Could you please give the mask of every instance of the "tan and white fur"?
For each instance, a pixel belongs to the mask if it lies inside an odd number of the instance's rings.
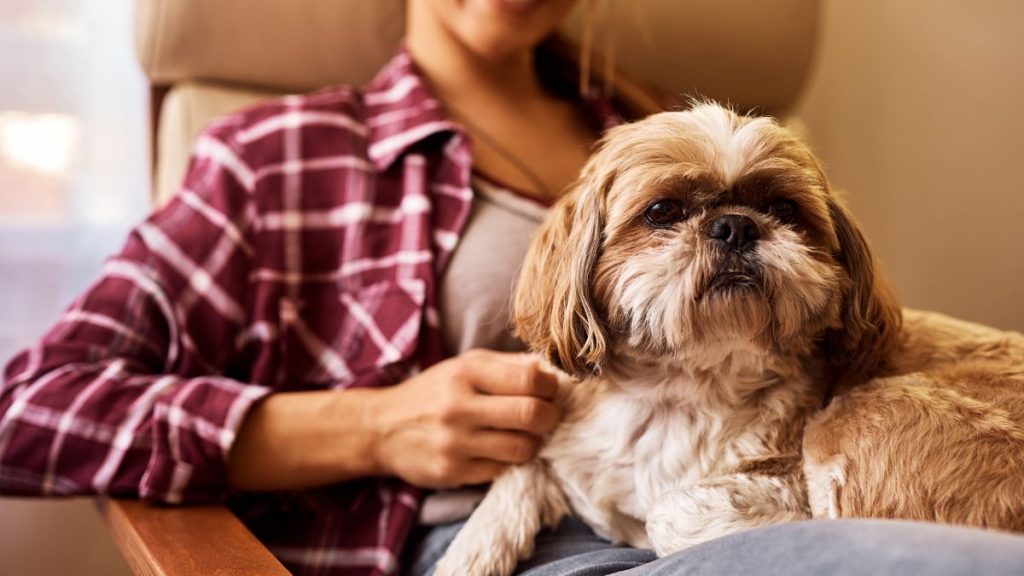
[[[556,205],[527,256],[515,299],[515,327],[530,346],[567,374],[557,397],[565,418],[534,461],[500,475],[437,567],[436,575],[508,575],[532,551],[535,535],[567,514],[576,515],[609,540],[666,554],[747,528],[813,517],[875,516],[922,519],[1024,530],[1024,337],[922,313],[902,312],[879,274],[866,242],[806,145],[771,119],[741,116],[712,103],[697,103],[689,111],[663,113],[610,131],[572,191]]]

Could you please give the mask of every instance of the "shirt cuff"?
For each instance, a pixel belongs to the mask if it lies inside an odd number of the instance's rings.
[[[227,459],[238,432],[250,410],[271,392],[270,388],[218,377],[186,379],[158,399],[153,408],[153,443],[151,457],[140,483],[139,494],[143,498],[174,504],[222,500],[228,494],[227,473]]]

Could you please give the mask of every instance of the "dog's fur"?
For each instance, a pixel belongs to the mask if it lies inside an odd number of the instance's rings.
[[[611,130],[572,191],[556,205],[527,256],[515,300],[516,328],[531,347],[574,378],[562,384],[558,400],[566,415],[535,461],[500,475],[438,566],[437,575],[506,575],[531,552],[536,532],[573,512],[605,538],[666,554],[739,530],[814,516],[911,518],[1024,531],[1024,336],[900,308],[877,270],[865,240],[805,144],[770,119],[740,116],[711,103],[698,103],[689,111],[664,113]],[[711,226],[723,215],[746,216],[760,235],[746,252],[713,235]],[[683,208],[677,221],[651,221],[651,206],[666,199]]]

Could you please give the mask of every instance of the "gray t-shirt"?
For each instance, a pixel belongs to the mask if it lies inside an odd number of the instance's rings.
[[[510,316],[512,291],[525,254],[540,224],[549,210],[537,201],[526,198],[479,176],[474,176],[472,183],[475,192],[468,221],[441,282],[439,308],[445,345],[448,353],[454,355],[477,347],[510,352],[525,351],[525,344],[511,334]],[[435,492],[425,499],[420,510],[419,524],[437,525],[467,518],[484,494],[481,490],[470,488]]]
[[[525,344],[511,334],[510,315],[512,290],[526,252],[540,224],[547,215],[548,208],[537,201],[518,195],[477,175],[472,182],[475,193],[468,221],[441,282],[439,307],[445,344],[448,352],[454,355],[476,347],[512,352],[525,350]]]

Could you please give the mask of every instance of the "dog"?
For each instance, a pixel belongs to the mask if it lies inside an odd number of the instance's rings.
[[[868,517],[914,519],[1024,531],[1024,337],[934,314],[902,309],[885,282],[855,221],[832,189],[817,159],[799,138],[770,118],[742,116],[711,102],[697,102],[687,111],[664,112],[609,131],[576,183],[553,208],[526,256],[514,300],[514,321],[519,336],[565,374],[556,399],[565,417],[533,462],[511,468],[498,477],[436,568],[436,575],[510,575],[519,560],[530,556],[537,533],[573,513],[609,541],[655,550],[660,557],[744,529],[810,518]]]

